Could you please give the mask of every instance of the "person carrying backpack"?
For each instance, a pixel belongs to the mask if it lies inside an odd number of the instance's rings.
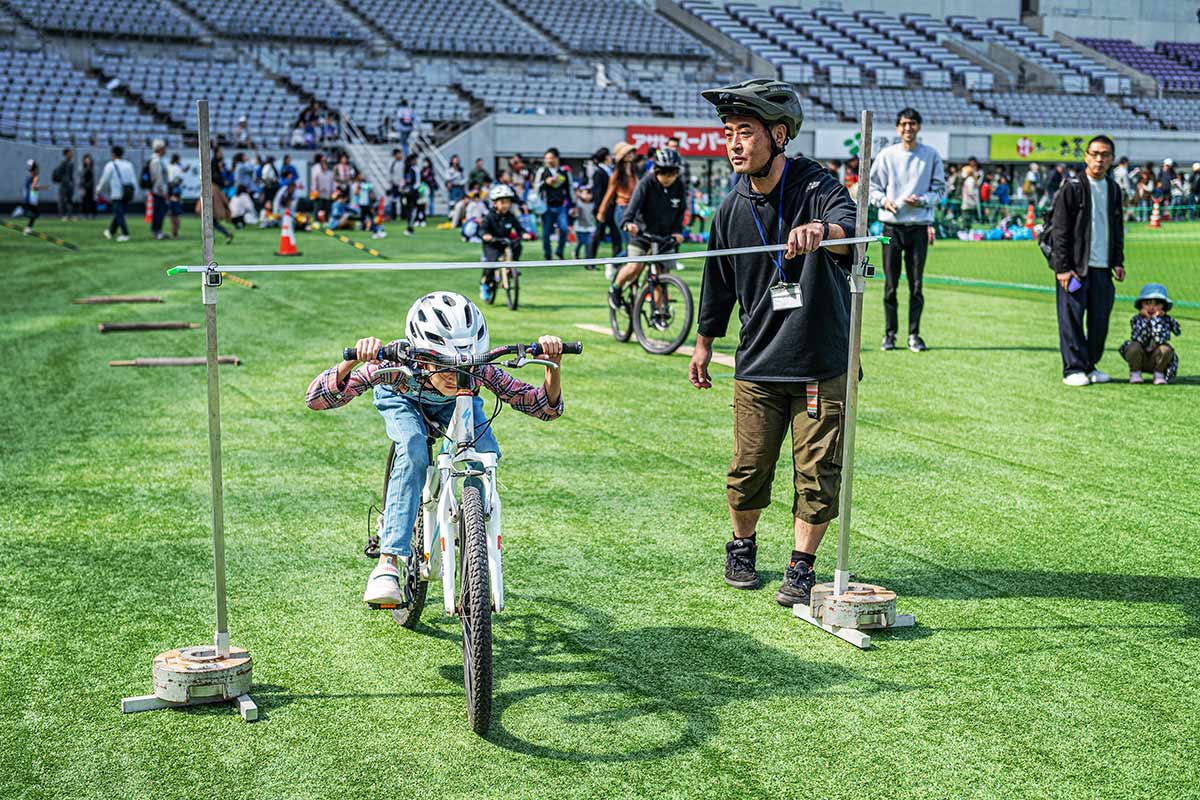
[[[122,232],[117,237],[118,242],[129,241],[129,232],[125,219],[125,211],[128,203],[132,202],[138,180],[138,176],[133,165],[123,157],[124,149],[118,145],[111,148],[112,158],[105,166],[97,186],[97,195],[108,189],[107,199],[113,210],[113,220],[104,232],[104,237],[111,240],[118,229]]]

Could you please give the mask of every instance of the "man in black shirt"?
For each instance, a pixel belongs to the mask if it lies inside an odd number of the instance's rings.
[[[743,177],[719,207],[713,219],[709,243],[710,250],[784,244],[786,251],[708,258],[705,265],[696,346],[688,371],[693,385],[704,390],[712,386],[708,370],[713,339],[724,336],[735,304],[739,307],[740,331],[734,392],[735,450],[726,485],[734,538],[726,546],[726,582],[737,588],[756,588],[759,583],[756,568],[756,523],[770,501],[770,488],[783,439],[791,429],[794,461],[794,547],[776,600],[784,605],[809,602],[815,553],[830,521],[836,516],[841,476],[841,442],[847,366],[850,306],[848,245],[819,247],[820,241],[846,238],[855,225],[856,210],[847,190],[818,163],[804,157],[786,158],[784,148],[803,123],[800,102],[789,83],[760,79],[702,93],[723,120],[727,151],[733,170]]]
[[[612,156],[608,148],[602,147],[591,156],[595,166],[591,186],[593,201],[593,212],[597,214],[596,228],[589,247],[588,258],[595,258],[600,245],[607,236],[611,240],[613,258],[617,257],[621,249],[621,236],[613,222],[611,215],[605,220],[599,220],[599,208],[607,190],[612,170]]]

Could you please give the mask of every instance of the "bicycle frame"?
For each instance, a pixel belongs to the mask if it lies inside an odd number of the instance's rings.
[[[421,577],[426,580],[437,571],[441,576],[445,613],[452,615],[458,612],[456,543],[454,533],[461,524],[460,499],[464,480],[476,478],[481,484],[486,526],[490,583],[493,611],[500,612],[504,607],[501,556],[501,504],[496,488],[497,453],[480,453],[472,446],[475,439],[474,396],[470,387],[470,377],[459,371],[455,410],[447,432],[448,440],[444,440],[436,459],[429,467],[421,498],[425,561],[420,565]]]

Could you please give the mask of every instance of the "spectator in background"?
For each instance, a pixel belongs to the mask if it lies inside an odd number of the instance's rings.
[[[255,224],[257,220],[254,200],[243,187],[239,187],[234,196],[229,202],[229,209],[232,222],[236,229],[240,229],[246,226]]]
[[[214,231],[218,232],[225,236],[225,244],[231,244],[235,235],[225,227],[223,223],[232,221],[229,199],[221,189],[214,183],[212,194],[213,198],[212,218]],[[197,200],[194,211],[198,216],[202,214],[202,200]]]
[[[74,154],[72,149],[68,148],[63,150],[63,158],[51,175],[58,188],[58,196],[57,203],[60,219],[68,219],[74,214],[75,171]]]
[[[509,168],[512,178],[511,182],[516,192],[519,194],[525,190],[529,185],[531,179],[529,170],[521,155],[517,152],[509,162]]]
[[[390,116],[385,116],[381,124],[380,135],[380,140],[384,143],[398,143],[400,138],[397,132]]]
[[[965,164],[960,171],[962,177],[961,200],[961,217],[960,221],[963,227],[969,229],[974,222],[976,222],[980,199],[979,188],[979,179],[974,169],[970,164]]]
[[[608,148],[601,147],[592,156],[594,167],[591,185],[592,215],[596,225],[587,254],[587,258],[595,258],[600,245],[607,236],[612,242],[612,257],[617,257],[621,248],[620,234],[611,221],[599,221],[598,214],[601,203],[606,196],[609,182],[613,169],[613,158]]]
[[[891,240],[883,247],[885,332],[881,347],[885,351],[894,350],[898,331],[898,310],[897,293],[903,259],[909,290],[909,325],[908,348],[915,353],[928,349],[920,336],[920,322],[924,304],[923,289],[923,274],[928,248],[928,229],[934,220],[934,212],[944,196],[945,186],[943,163],[940,154],[931,147],[918,141],[922,118],[915,109],[906,108],[897,113],[896,126],[900,141],[882,149],[872,165],[869,177],[869,201],[879,209],[879,219],[883,224],[883,234]]]
[[[477,158],[474,163],[474,167],[470,173],[468,179],[470,183],[478,183],[481,187],[485,183],[490,183],[492,179],[490,175],[484,167],[484,163],[482,158]]]
[[[1049,233],[1050,265],[1056,276],[1057,313],[1065,384],[1077,387],[1109,382],[1110,377],[1097,368],[1102,357],[1115,295],[1113,280],[1123,281],[1125,277],[1123,212],[1119,188],[1113,179],[1107,175],[1115,150],[1112,140],[1105,136],[1096,136],[1089,141],[1085,150],[1086,174],[1065,181],[1055,198]]]
[[[417,168],[417,155],[410,154],[404,158],[404,165],[401,175],[401,182],[400,187],[402,203],[401,215],[406,224],[405,235],[410,236],[414,234],[414,219],[416,212],[419,193],[419,176]]]
[[[39,204],[40,183],[39,178],[39,168],[35,160],[29,159],[26,166],[27,172],[23,182],[22,208],[27,220],[24,231],[25,235],[33,234],[33,227],[40,215]]]
[[[305,134],[305,129],[299,122],[293,129],[290,139],[290,145],[294,148],[304,148],[308,146]]]
[[[1112,175],[1113,178],[1121,190],[1124,205],[1129,205],[1133,198],[1133,177],[1130,172],[1128,156],[1122,156],[1117,165],[1113,168]]]
[[[137,174],[132,164],[123,157],[124,151],[121,146],[113,146],[111,150],[111,159],[106,165],[98,183],[97,192],[107,191],[108,202],[113,212],[113,219],[104,232],[105,239],[112,239],[115,232],[120,231],[116,241],[124,242],[130,239],[125,217],[126,204],[132,202],[137,184]]]
[[[405,157],[409,156],[410,149],[409,140],[418,122],[416,113],[409,104],[407,99],[402,98],[396,113],[397,123],[396,127],[399,138],[399,143]]]
[[[446,176],[446,186],[451,207],[457,204],[465,195],[464,184],[466,180],[459,155],[454,153],[450,160]]]
[[[151,231],[154,239],[161,240],[167,238],[162,230],[167,210],[168,184],[167,165],[164,160],[166,149],[165,142],[161,139],[155,139],[152,144],[153,154],[149,162],[150,190],[153,198]]]
[[[1140,222],[1148,222],[1153,196],[1153,187],[1151,183],[1151,171],[1143,169],[1139,173],[1135,189],[1136,219]]]
[[[1066,168],[1065,164],[1059,162],[1049,176],[1046,182],[1046,194],[1045,192],[1046,205],[1053,205],[1056,196],[1064,181],[1067,177]]]
[[[402,199],[402,189],[404,182],[404,173],[406,156],[403,150],[397,147],[392,150],[393,159],[389,166],[389,185],[387,190],[390,204],[390,216],[395,220],[400,219]]]
[[[592,193],[589,185],[583,184],[576,189],[576,200],[571,211],[576,239],[576,245],[573,256],[576,260],[580,257],[581,248],[585,257],[590,257],[593,250],[592,237],[596,228]],[[595,269],[595,265],[588,265],[587,270]]]
[[[233,160],[234,170],[234,183],[235,191],[243,191],[252,196],[256,190],[256,167],[243,152],[236,152]]]
[[[299,179],[298,171],[292,163],[291,156],[285,153],[280,171],[280,181],[281,185],[285,183],[298,183]]]
[[[1200,219],[1200,209],[1197,208],[1197,204],[1200,203],[1200,162],[1194,162],[1191,167],[1191,173],[1188,182],[1188,192],[1187,201],[1189,208],[1189,218],[1192,220]]]
[[[278,191],[280,180],[279,172],[275,164],[275,159],[274,155],[268,155],[263,164],[259,176],[262,190],[261,198],[256,205],[260,211]]]
[[[545,210],[542,214],[542,232],[543,254],[545,259],[551,259],[551,251],[550,238],[552,229],[557,228],[557,245],[555,251],[557,258],[563,259],[568,236],[568,208],[570,204],[571,176],[569,167],[561,164],[558,150],[552,147],[545,152],[542,165],[534,175],[533,184],[545,205]]]
[[[431,159],[427,157],[423,161],[419,176],[420,182],[426,186],[427,198],[427,206],[425,213],[431,216],[435,214],[434,201],[434,197],[439,185]],[[424,216],[422,216],[422,226],[424,223]]]
[[[1008,176],[1002,173],[997,180],[995,190],[995,200],[999,207],[1002,215],[1007,216],[1010,212],[1009,208],[1011,201],[1011,188]]]
[[[248,119],[246,115],[241,115],[238,120],[233,133],[233,142],[237,147],[246,148],[253,148],[254,144],[248,126]]]
[[[353,178],[354,170],[349,161],[349,156],[345,153],[341,153],[333,169],[334,179],[338,189],[345,195],[348,193],[349,186]]]
[[[1172,158],[1165,158],[1162,162],[1161,167],[1157,174],[1156,179],[1162,183],[1164,187],[1169,187],[1171,183],[1175,178],[1174,163]]]
[[[178,239],[182,212],[182,204],[181,199],[183,178],[185,170],[182,164],[180,155],[176,153],[171,155],[167,170],[168,206],[167,210],[171,221],[171,239]]]
[[[332,171],[324,154],[318,154],[314,161],[311,174],[312,192],[316,194],[315,203],[319,218],[323,221],[329,221],[332,209],[333,195],[336,189],[336,184]]]
[[[1027,169],[1023,178],[1022,185],[1022,191],[1027,201],[1036,205],[1040,205],[1040,199],[1041,180],[1040,167],[1037,162],[1032,162]]]
[[[80,176],[80,195],[81,213],[89,219],[94,219],[96,214],[95,179],[94,158],[89,154],[85,154],[81,163]]]
[[[842,184],[851,190],[852,198],[854,195],[853,188],[857,185],[859,178],[859,160],[857,155],[851,157],[844,163]]]
[[[627,239],[623,224],[624,213],[639,179],[634,167],[635,148],[631,143],[619,142],[613,147],[615,166],[610,177],[606,191],[596,214],[598,222],[610,221],[610,229],[614,231],[614,248],[618,240],[621,244],[621,253],[625,250]],[[606,277],[610,282],[616,274],[607,275],[612,265],[606,268]]]
[[[684,159],[681,175],[679,180],[685,187],[691,185],[691,181],[690,168]],[[679,153],[680,143],[679,137],[671,136],[667,140],[666,145],[667,149],[673,150]]]

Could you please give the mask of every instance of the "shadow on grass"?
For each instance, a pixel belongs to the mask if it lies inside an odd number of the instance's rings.
[[[599,763],[639,762],[698,747],[719,734],[726,708],[779,700],[789,704],[821,696],[864,696],[881,692],[908,691],[907,687],[880,682],[841,667],[807,661],[731,629],[695,626],[618,627],[609,616],[578,603],[544,598],[512,598],[512,607],[531,610],[494,618],[494,699],[489,741],[512,752],[561,761]],[[458,663],[440,669],[443,679],[462,685],[462,664]]]
[[[1161,630],[1164,638],[1200,638],[1200,578],[1168,576],[1055,572],[1032,570],[984,570],[966,571],[967,580],[950,571],[934,571],[888,579],[887,587],[902,596],[919,596],[953,600],[969,600],[1021,598],[1070,599],[1118,603],[1176,604],[1189,619],[1182,625],[1156,625],[1133,624],[1136,628]],[[1123,625],[1076,623],[1065,625],[1056,620],[1049,620],[1044,629],[1109,629]]]
[[[249,694],[259,708],[258,722],[264,722],[268,720],[272,711],[286,706],[295,701],[304,700],[316,700],[320,701],[343,700],[357,701],[364,700],[388,700],[400,698],[420,698],[424,699],[445,698],[462,698],[462,691],[436,692],[373,692],[294,693],[279,685],[254,683],[251,687]],[[191,715],[206,716],[238,713],[232,700],[227,702],[206,703],[193,706],[186,706],[169,710]]]

